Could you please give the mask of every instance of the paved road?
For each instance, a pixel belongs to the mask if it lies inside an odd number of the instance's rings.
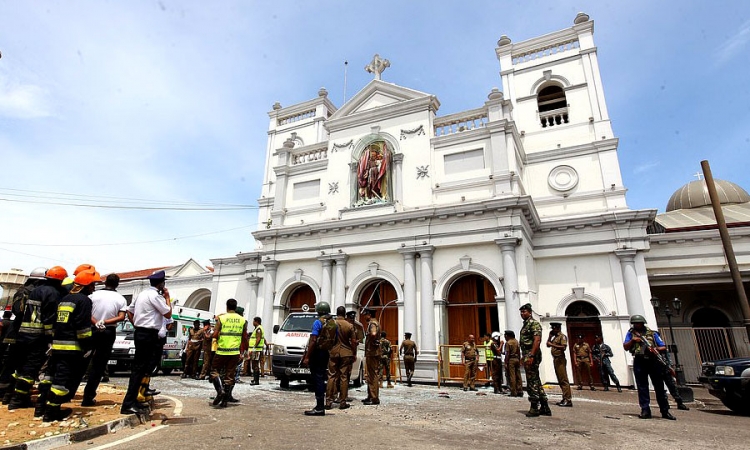
[[[301,413],[314,404],[313,394],[301,386],[286,391],[278,389],[278,383],[265,380],[259,387],[242,384],[235,389],[235,395],[243,401],[224,409],[213,408],[209,403],[214,391],[208,382],[185,380],[173,376],[153,378],[152,384],[182,404],[181,417],[167,421],[164,427],[161,421],[68,447],[72,449],[100,449],[103,445],[117,442],[117,450],[164,448],[211,449],[240,448],[275,449],[387,448],[424,449],[504,448],[511,449],[555,448],[562,449],[666,449],[701,448],[746,449],[750,440],[750,417],[735,416],[720,405],[699,403],[688,412],[672,410],[679,420],[673,422],[657,418],[647,421],[636,418],[639,410],[635,391],[615,392],[574,391],[574,408],[553,407],[553,417],[525,418],[528,400],[491,394],[491,389],[481,389],[480,395],[451,388],[420,386],[382,389],[380,406],[363,406],[357,400],[349,410],[330,410],[326,417],[306,417]],[[158,413],[173,417],[175,404],[163,400]],[[353,396],[360,399],[366,394],[363,390],[353,390]],[[119,441],[144,432],[149,433],[127,442]],[[551,400],[559,401],[555,388],[551,388]],[[705,392],[698,391],[696,397],[708,399]],[[449,398],[440,397],[441,392],[449,394]]]

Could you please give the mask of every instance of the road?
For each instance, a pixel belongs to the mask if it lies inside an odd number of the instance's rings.
[[[101,450],[111,444],[119,450],[165,448],[207,449],[243,448],[272,449],[390,448],[421,449],[497,448],[516,449],[554,448],[563,449],[660,449],[703,448],[746,449],[750,440],[750,417],[736,416],[715,402],[702,389],[696,392],[697,403],[688,411],[671,410],[679,420],[669,421],[658,418],[647,420],[638,419],[637,395],[634,390],[604,392],[574,391],[574,408],[553,407],[553,417],[528,418],[523,415],[529,405],[527,399],[493,395],[491,389],[480,389],[480,393],[464,392],[455,387],[416,386],[412,388],[399,385],[392,389],[382,389],[380,406],[364,406],[357,400],[349,410],[330,410],[325,417],[306,417],[302,412],[314,405],[314,396],[302,386],[294,386],[289,390],[280,390],[277,383],[265,378],[258,387],[240,383],[234,390],[241,402],[222,409],[211,407],[210,400],[215,391],[207,381],[182,380],[175,376],[153,378],[152,384],[170,398],[177,400],[179,417],[175,417],[175,404],[163,398],[157,416],[171,418],[164,422],[157,420],[143,426],[67,447],[73,449]],[[560,400],[556,386],[548,390],[552,402]],[[365,395],[364,389],[355,389],[349,394],[361,400]]]

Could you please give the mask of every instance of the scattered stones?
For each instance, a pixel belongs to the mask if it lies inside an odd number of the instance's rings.
[[[12,422],[7,425],[7,428],[11,428],[19,425],[19,422]]]
[[[29,435],[34,436],[38,433],[35,431],[31,431],[30,430]]]

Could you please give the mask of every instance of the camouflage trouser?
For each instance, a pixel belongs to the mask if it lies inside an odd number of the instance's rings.
[[[530,365],[524,365],[525,369],[527,385],[527,391],[530,403],[536,403],[540,401],[547,401],[547,397],[542,386],[539,374],[539,365],[541,364],[534,359]]]

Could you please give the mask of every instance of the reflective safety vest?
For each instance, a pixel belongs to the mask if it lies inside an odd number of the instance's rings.
[[[250,344],[252,352],[262,352],[265,346],[265,333],[263,327],[260,325],[258,325],[251,334],[250,339]],[[262,336],[259,343],[257,341],[257,333],[259,329]]]
[[[92,336],[91,325],[91,317],[92,303],[87,295],[80,293],[70,294],[63,298],[58,305],[57,310],[56,320],[54,324],[54,337],[52,343],[52,351],[83,351],[81,344],[85,341],[89,342]]]
[[[495,358],[494,357],[494,353],[491,347],[492,342],[491,340],[489,341],[484,341],[486,361],[490,361]]]
[[[242,334],[246,323],[246,319],[234,312],[219,315],[218,319],[221,325],[218,338],[216,355],[239,355],[242,338]]]

